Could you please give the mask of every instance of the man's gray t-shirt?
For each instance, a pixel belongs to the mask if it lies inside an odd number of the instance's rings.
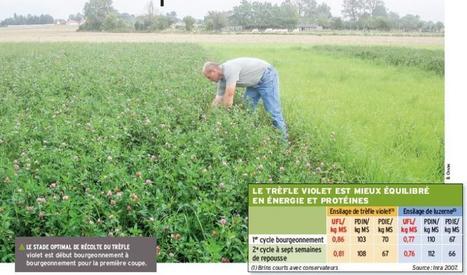
[[[223,70],[224,77],[218,81],[217,95],[222,96],[224,95],[226,87],[235,84],[240,87],[249,87],[257,85],[260,81],[263,75],[267,68],[271,66],[270,64],[260,59],[254,58],[246,58],[239,58],[230,60],[220,65]]]

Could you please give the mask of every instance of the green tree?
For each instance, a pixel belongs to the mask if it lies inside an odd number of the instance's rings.
[[[173,11],[164,15],[158,13],[152,0],[145,5],[146,14],[138,17],[134,19],[134,30],[142,32],[154,32],[164,30],[170,27],[174,23],[178,22],[177,14]]]
[[[388,31],[391,29],[391,24],[388,17],[380,16],[372,16],[369,23],[369,29],[377,30],[381,30]]]
[[[316,1],[317,0],[296,0],[295,3],[295,5],[297,8],[298,15],[301,17],[312,17],[315,15],[316,9],[318,5]]]
[[[435,29],[435,23],[431,21],[427,21],[425,22],[426,21],[422,22],[422,28],[421,26],[422,32],[433,32],[437,31]]]
[[[164,30],[170,27],[172,23],[171,18],[168,17],[170,16],[164,15],[157,15],[152,18],[148,19],[146,19],[146,24],[145,22],[146,28],[146,30],[153,31],[159,31]]]
[[[354,27],[356,27],[358,29],[365,30],[369,30],[371,25],[372,18],[369,14],[365,13],[359,17],[359,18],[357,22],[355,22]]]
[[[77,21],[81,21],[85,18],[84,17],[81,13],[76,13],[78,14],[73,14],[69,15],[69,18],[67,19]]]
[[[227,24],[227,17],[225,13],[226,12],[213,11],[209,11],[207,17],[206,15],[204,19],[206,30],[211,31],[221,31]]]
[[[175,11],[171,11],[171,12],[166,14],[166,18],[168,22],[169,26],[169,27],[174,24],[178,22],[179,20]]]
[[[367,30],[377,29],[384,30],[390,30],[392,25],[391,18],[388,17],[388,12],[385,6],[384,1],[380,0],[344,0],[343,5],[343,10],[342,12],[345,18],[346,18],[350,21],[348,23],[351,28],[355,28]]]
[[[286,1],[281,4],[281,6],[275,6],[274,8],[278,10],[278,15],[276,19],[275,20],[279,23],[276,27],[283,28],[292,29],[296,27],[298,23],[299,16],[296,8],[293,4],[293,3],[289,1]]]
[[[127,17],[116,12],[112,12],[114,13],[109,14],[104,20],[102,24],[102,31],[111,32],[128,32],[133,31],[133,26],[132,22],[128,19],[124,18]]]
[[[79,30],[96,30],[101,31],[103,27],[103,24],[107,17],[113,13],[116,12],[112,6],[112,0],[91,0],[85,4],[84,11],[84,16],[87,22],[81,26]]]
[[[281,13],[277,7],[268,2],[263,3],[257,1],[252,3],[252,12],[253,24],[250,28],[275,28],[281,24],[278,19],[281,15]]]
[[[110,32],[118,28],[120,22],[119,21],[118,14],[116,13],[112,13],[108,15],[107,15],[103,22],[102,23],[101,30],[103,31]]]
[[[332,29],[339,30],[344,29],[344,24],[343,20],[339,17],[333,17],[331,20],[330,28]]]
[[[378,3],[380,4],[376,6],[372,12],[372,16],[388,17],[388,12],[385,6],[384,2]]]
[[[187,16],[183,18],[183,22],[185,23],[185,27],[186,31],[192,31],[195,23],[196,21],[196,19],[191,16]]]
[[[343,8],[342,13],[346,19],[347,17],[351,22],[356,23],[364,13],[364,4],[363,0],[344,0],[343,3]]]
[[[382,7],[384,7],[384,2],[381,0],[362,0],[360,5],[361,5],[362,12],[363,14],[367,14],[371,16],[376,16],[375,12]]]
[[[435,25],[435,31],[438,32],[444,32],[445,26],[443,22],[438,21]]]
[[[401,29],[400,24],[400,15],[395,12],[389,12],[387,18],[388,16],[388,19],[390,26],[391,29],[395,29],[399,30]]]
[[[401,18],[400,21],[401,28],[405,31],[415,31],[420,29],[422,25],[422,23],[420,19],[420,16],[416,15],[412,15],[410,14]]]
[[[252,4],[249,1],[245,0],[241,0],[243,1],[239,5],[234,7],[230,19],[233,25],[241,26],[245,28],[246,29],[256,28],[256,19],[255,11]]]
[[[330,28],[332,23],[332,16],[331,9],[326,3],[322,3],[316,7],[316,23],[324,28]]]

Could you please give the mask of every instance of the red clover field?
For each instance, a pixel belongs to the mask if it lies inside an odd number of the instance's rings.
[[[2,223],[0,230],[0,262],[14,262],[14,236],[153,236],[157,238],[158,262],[244,262],[247,258],[247,189],[249,183],[265,182],[321,182],[326,183],[351,181],[339,163],[325,160],[321,149],[311,143],[312,137],[303,138],[291,127],[291,145],[286,146],[264,112],[252,113],[242,105],[239,93],[234,109],[229,110],[209,108],[215,89],[201,74],[201,66],[207,59],[205,49],[194,44],[92,44],[84,43],[24,44],[7,43],[0,45],[0,215]]]

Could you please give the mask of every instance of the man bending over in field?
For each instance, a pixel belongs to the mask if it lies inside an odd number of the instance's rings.
[[[262,60],[255,58],[237,58],[226,62],[222,64],[218,64],[213,62],[207,62],[203,68],[203,74],[210,80],[218,83],[217,94],[212,104],[214,106],[220,106],[231,107],[232,105],[237,86],[247,88],[244,96],[245,101],[247,101],[254,111],[260,99],[262,99],[265,109],[271,116],[273,121],[273,125],[281,131],[286,141],[288,137],[287,127],[282,114],[281,107],[279,89],[279,80],[277,72],[272,65]]]

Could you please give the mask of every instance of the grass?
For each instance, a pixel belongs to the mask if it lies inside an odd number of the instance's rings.
[[[346,182],[346,171],[321,157],[317,145],[296,139],[290,148],[284,145],[278,132],[273,129],[267,117],[261,114],[253,115],[240,104],[230,111],[209,109],[215,88],[200,73],[207,52],[195,44],[99,44],[79,43],[21,44],[0,44],[0,141],[0,215],[2,223],[0,230],[0,262],[14,262],[14,236],[156,236],[159,244],[158,262],[245,262],[247,257],[247,205],[248,183],[265,182]]]
[[[415,67],[424,70],[433,72],[443,77],[445,72],[444,52],[443,50],[423,49],[417,49],[402,47],[393,47],[371,46],[361,47],[363,46],[327,46],[315,46],[314,49],[321,52],[328,53],[337,57],[354,57],[370,61],[377,63],[398,66],[406,66]]]
[[[377,57],[369,61],[356,57],[356,52],[364,52],[366,48],[350,47],[325,47],[317,48],[301,46],[283,47],[270,46],[205,45],[213,58],[221,61],[240,56],[253,56],[266,59],[279,69],[281,81],[281,90],[285,115],[292,131],[292,137],[305,137],[319,146],[322,153],[328,161],[340,163],[351,179],[357,182],[383,182],[387,183],[422,182],[442,182],[444,161],[444,79],[438,67],[434,69],[424,67],[424,57],[428,50],[420,49],[376,48],[374,52],[383,51]],[[398,51],[402,57],[415,53],[420,56],[419,60],[422,65],[408,66],[402,65],[396,66],[384,61],[396,57]],[[443,51],[436,51],[434,54],[438,59]]]

